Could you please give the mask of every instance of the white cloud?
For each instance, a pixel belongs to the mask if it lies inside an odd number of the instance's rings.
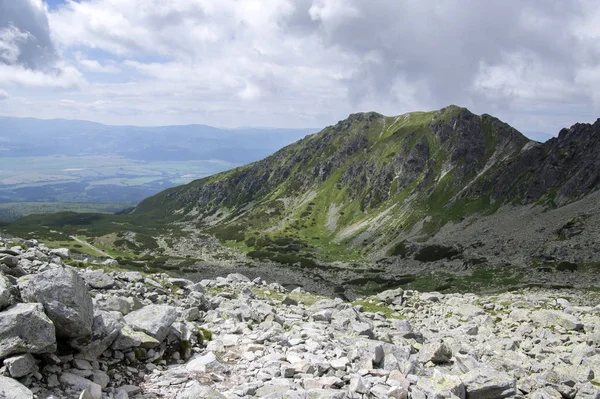
[[[61,66],[50,71],[37,71],[18,65],[4,65],[0,64],[0,84],[14,87],[21,86],[34,89],[39,88],[62,89],[77,89],[81,87],[85,84],[85,80],[79,71],[74,67],[67,65]]]
[[[84,69],[92,72],[103,73],[117,73],[122,72],[120,68],[113,64],[103,64],[96,60],[88,59],[84,58],[81,52],[75,54],[76,63]]]
[[[0,89],[0,101],[9,99],[10,97],[10,95],[4,90]]]
[[[17,63],[21,53],[20,46],[23,43],[34,38],[29,32],[25,32],[12,25],[0,29],[0,62],[7,64],[13,64]]]
[[[22,96],[32,102],[29,112],[56,112],[54,116],[86,118],[114,123],[153,124],[178,123],[207,123],[224,126],[240,125],[323,126],[358,111],[374,110],[391,115],[419,109],[434,109],[453,103],[468,106],[476,112],[493,113],[522,130],[557,132],[562,126],[593,118],[600,109],[600,13],[595,0],[566,0],[554,3],[541,0],[458,0],[413,2],[381,0],[247,0],[234,1],[210,0],[98,0],[70,1],[48,12],[41,0],[19,0],[21,10],[9,20],[1,15],[14,0],[0,0],[0,55],[9,61],[0,70],[0,84],[10,89],[13,97]],[[76,102],[67,106],[59,100],[66,98]],[[32,52],[35,44],[45,51]]]

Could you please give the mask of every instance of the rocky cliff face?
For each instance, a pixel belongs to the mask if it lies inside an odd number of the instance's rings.
[[[523,203],[530,203],[545,198],[551,205],[561,206],[580,198],[600,188],[600,156],[598,156],[600,147],[600,119],[593,124],[577,124],[568,129],[563,129],[558,136],[543,144],[535,146],[504,163],[502,169],[496,170],[486,176],[485,183],[480,183],[479,187],[491,187],[492,198],[499,201],[512,200],[519,200]]]
[[[202,398],[244,399],[257,398],[401,398],[563,398],[588,399],[600,397],[597,381],[600,370],[600,307],[597,292],[528,290],[497,295],[423,293],[395,288],[350,302],[314,295],[299,289],[289,291],[278,284],[234,274],[196,282],[160,274],[143,274],[137,271],[103,270],[101,263],[74,263],[67,249],[51,249],[33,240],[12,239],[11,243],[0,240],[0,370],[0,397],[24,399],[77,398],[83,399]]]

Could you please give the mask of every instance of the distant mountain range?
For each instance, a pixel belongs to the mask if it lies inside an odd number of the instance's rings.
[[[54,155],[77,156],[119,155],[129,159],[151,162],[160,161],[217,160],[240,164],[251,162],[265,157],[284,146],[318,130],[312,129],[243,128],[235,129],[222,129],[204,125],[189,125],[156,127],[112,126],[86,121],[57,119],[49,120],[26,118],[0,117],[0,150],[3,157],[25,157]]]
[[[152,127],[110,126],[85,121],[0,117],[0,203],[7,206],[0,209],[0,220],[10,220],[23,215],[53,209],[52,203],[73,204],[72,210],[90,209],[86,204],[110,204],[123,207],[131,206],[145,198],[167,188],[264,158],[282,147],[316,131],[316,129],[285,129],[255,128],[221,129],[204,125]],[[44,207],[26,203],[45,202]],[[55,210],[64,210],[66,205],[59,205]]]

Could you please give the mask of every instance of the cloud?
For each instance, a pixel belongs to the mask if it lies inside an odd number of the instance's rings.
[[[24,86],[29,99],[47,112],[55,112],[64,117],[76,116],[114,123],[210,123],[223,126],[241,125],[324,126],[357,111],[373,110],[392,115],[415,110],[435,109],[453,103],[496,115],[522,130],[554,133],[567,124],[593,119],[600,109],[600,13],[596,0],[486,0],[404,1],[370,0],[241,0],[234,2],[218,0],[102,0],[68,1],[49,11],[40,0],[0,1],[0,63],[0,83],[16,95],[10,84]],[[35,91],[59,88],[70,92],[68,97],[57,93],[51,100]],[[63,97],[77,101],[68,107],[58,105]],[[39,54],[29,51],[39,45]]]
[[[22,0],[18,1],[8,0],[0,0],[0,62],[10,65],[18,64],[30,69],[43,69],[57,59],[56,50],[50,36],[50,32],[45,4],[40,0]]]
[[[92,72],[103,73],[117,73],[121,72],[121,69],[114,65],[104,65],[100,63],[100,62],[96,60],[92,60],[88,59],[78,58],[77,62],[82,68]]]
[[[0,64],[0,84],[7,86],[9,85],[16,86],[23,86],[29,88],[73,89],[78,88],[85,84],[84,78],[76,68],[66,65],[62,65],[47,71],[32,70],[20,65],[13,66]]]
[[[0,90],[0,101],[9,99],[10,97],[10,95],[5,91],[1,89]]]
[[[0,84],[7,86],[19,86],[35,88],[74,88],[79,87],[84,83],[84,79],[80,72],[73,66],[61,59],[52,40],[49,25],[46,5],[40,0],[0,0]]]
[[[367,95],[393,97],[393,82],[414,82],[422,89],[416,92],[417,99],[439,107],[453,102],[484,98],[505,99],[520,95],[517,85],[523,83],[521,79],[511,80],[516,75],[523,76],[528,73],[522,69],[532,60],[538,76],[536,90],[541,92],[545,89],[544,78],[561,81],[564,86],[571,83],[578,61],[591,42],[582,43],[571,28],[585,15],[579,1],[546,2],[542,1],[504,1],[450,0],[442,2],[404,2],[347,0],[341,7],[339,0],[315,0],[296,10],[300,14],[308,12],[314,20],[307,24],[301,14],[297,19],[305,21],[307,31],[319,36],[328,48],[340,50],[355,57],[353,74],[346,82],[351,97],[358,99]],[[498,79],[515,83],[498,85]],[[561,34],[557,34],[556,26],[561,26]]]

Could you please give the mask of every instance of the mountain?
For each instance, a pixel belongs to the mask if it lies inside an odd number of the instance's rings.
[[[338,256],[337,248],[342,247],[347,254],[369,255],[389,247],[406,235],[422,240],[434,234],[443,226],[475,213],[491,213],[506,203],[562,205],[598,189],[598,135],[589,133],[596,127],[579,125],[544,144],[533,142],[508,125],[489,115],[478,116],[461,107],[450,106],[439,111],[388,117],[375,113],[355,114],[315,135],[309,136],[258,162],[165,191],[140,203],[134,213],[141,216],[147,214],[178,215],[177,221],[211,229],[219,238],[227,240],[232,230],[236,239],[246,239],[257,235],[298,240],[310,247],[318,248],[322,254]]]
[[[245,128],[233,129],[223,129],[205,125],[182,125],[151,127],[129,126],[114,126],[85,121],[60,119],[46,120],[30,118],[0,117],[0,149],[4,157],[25,157],[54,155],[69,156],[83,156],[116,155],[131,159],[148,162],[163,161],[180,161],[206,159],[220,160],[240,164],[258,160],[316,130],[312,129]]]
[[[131,247],[143,248],[141,236],[151,237],[153,243],[145,250],[195,258],[237,269],[258,267],[262,264],[286,265],[277,280],[292,284],[316,279],[344,293],[409,284],[422,288],[442,290],[459,287],[467,281],[479,286],[508,285],[534,280],[570,284],[595,281],[580,278],[588,272],[594,277],[600,260],[600,200],[600,123],[575,125],[543,144],[530,140],[509,125],[489,115],[475,115],[465,108],[450,106],[436,112],[415,112],[391,118],[373,112],[356,114],[284,148],[265,159],[164,191],[141,202],[130,214],[118,217],[100,216],[54,216],[34,223],[53,229],[98,236],[117,231]],[[33,220],[14,224],[15,232],[22,233]],[[577,278],[560,273],[578,270]],[[276,273],[271,265],[268,273]]]

